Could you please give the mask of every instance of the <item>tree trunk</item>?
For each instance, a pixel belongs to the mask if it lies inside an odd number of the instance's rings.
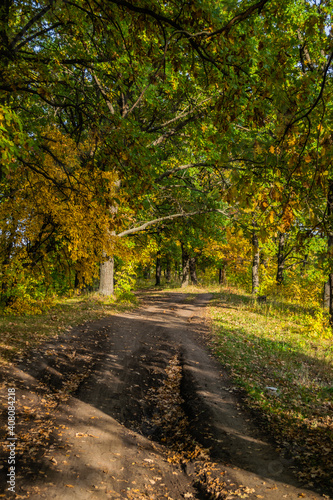
[[[197,285],[196,265],[196,259],[195,257],[191,257],[189,261],[189,266],[191,281],[192,284]]]
[[[184,247],[183,243],[182,245],[182,285],[180,286],[184,287],[188,286],[189,282],[189,257],[188,253]]]
[[[253,249],[253,253],[252,274],[252,294],[256,296],[259,292],[259,264],[260,254],[258,237],[256,233],[253,233],[252,241]]]
[[[327,203],[328,225],[328,256],[331,260],[333,257],[333,179],[329,180],[328,193]],[[333,273],[329,273],[329,307],[330,323],[333,327]]]
[[[112,296],[114,293],[114,257],[108,257],[100,266],[100,278],[99,293],[106,296]]]
[[[103,258],[106,258],[106,260],[100,264],[100,276],[99,293],[106,296],[112,296],[114,293],[114,256],[107,256],[105,252],[103,252]],[[118,212],[118,208],[117,204],[109,207],[109,211],[111,214],[115,214]],[[120,186],[120,182],[119,180],[114,183],[117,190]],[[110,236],[114,236],[116,234],[114,230],[110,231]]]
[[[285,258],[284,252],[285,248],[285,233],[279,233],[279,244],[277,260],[278,266],[277,265],[277,270],[276,281],[279,286],[283,283],[284,277],[283,272],[284,274]]]
[[[332,327],[333,325],[333,274],[332,272],[329,276],[329,307],[330,323]]]
[[[219,283],[220,285],[224,285],[226,282],[226,270],[227,264],[223,262],[222,267],[219,268]]]
[[[146,266],[144,269],[143,274],[144,279],[148,280],[149,278],[150,280],[150,266]]]
[[[75,270],[74,285],[74,289],[78,289],[79,287],[79,281],[78,274]]]
[[[182,280],[182,262],[179,262],[178,265],[178,279],[181,280]]]
[[[304,256],[304,260],[303,260],[300,274],[303,279],[304,273],[305,272],[308,262],[308,254]]]
[[[156,263],[156,271],[155,275],[156,279],[155,286],[160,286],[161,284],[161,262],[160,253],[157,254]]]
[[[167,258],[166,267],[166,281],[168,284],[171,280],[171,263],[170,258]]]
[[[174,271],[173,275],[175,280],[177,280],[179,277],[179,266],[178,261],[175,261],[174,264]]]
[[[327,309],[329,309],[330,305],[330,280],[328,280],[324,285],[323,302],[323,307]]]

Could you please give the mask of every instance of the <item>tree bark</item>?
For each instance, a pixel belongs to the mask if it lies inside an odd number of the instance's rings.
[[[328,257],[332,260],[333,254],[333,196],[333,179],[329,180],[327,203],[328,225]],[[329,273],[329,307],[330,323],[333,327],[333,273]]]
[[[110,296],[114,295],[114,256],[107,256],[105,252],[103,252],[103,258],[107,257],[105,261],[101,263],[100,268],[100,278],[99,293],[103,295]],[[118,211],[118,207],[116,203],[114,206],[110,206],[109,210],[111,214],[116,214]],[[120,182],[119,180],[114,183],[116,190],[120,188]],[[115,230],[110,231],[110,236],[115,236]]]
[[[189,260],[189,266],[191,281],[192,284],[197,285],[196,265],[196,259],[195,257],[191,257]]]
[[[160,253],[158,253],[156,259],[156,270],[155,275],[156,279],[155,286],[160,286],[161,284],[161,260]]]
[[[182,245],[182,285],[180,286],[184,287],[188,286],[189,282],[189,256],[187,250],[185,249],[183,243]]]
[[[227,264],[223,262],[222,267],[219,268],[219,283],[220,285],[224,285],[226,282],[226,270]]]
[[[329,309],[330,323],[332,327],[333,325],[333,273],[330,273],[329,278]]]
[[[276,281],[278,285],[282,284],[284,280],[284,276],[285,258],[284,249],[285,251],[285,233],[279,233],[279,243],[277,261],[277,270]]]
[[[330,281],[329,278],[325,284],[324,283],[323,300],[323,307],[327,309],[329,309],[330,305]]]
[[[168,284],[171,280],[171,262],[169,257],[167,258],[166,267],[166,281]]]
[[[108,257],[105,261],[101,263],[100,268],[100,278],[99,293],[106,296],[112,296],[114,293],[114,257]]]
[[[258,237],[256,233],[254,231],[252,238],[253,252],[252,273],[252,294],[256,296],[259,292],[259,264],[260,254]]]
[[[182,261],[179,261],[178,266],[178,275],[177,275],[179,280],[182,280]]]
[[[80,284],[78,274],[75,270],[74,284],[74,288],[77,292],[79,290],[79,286]]]
[[[308,263],[308,254],[304,256],[304,258],[301,269],[301,277],[305,276],[304,275],[304,273],[306,269],[306,267]]]

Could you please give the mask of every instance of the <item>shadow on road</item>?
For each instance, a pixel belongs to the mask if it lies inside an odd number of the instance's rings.
[[[16,388],[18,402],[17,429],[20,442],[17,448],[17,482],[20,486],[20,494],[31,497],[64,498],[107,498],[129,498],[133,488],[147,482],[147,476],[155,490],[162,481],[155,478],[163,474],[163,483],[169,493],[173,489],[182,495],[179,483],[182,470],[190,474],[190,465],[182,464],[178,469],[165,462],[166,449],[157,444],[162,435],[154,420],[155,405],[149,399],[149,392],[159,387],[165,378],[165,370],[171,358],[177,355],[181,361],[183,377],[180,394],[169,395],[171,399],[181,397],[193,439],[210,450],[210,460],[217,463],[230,482],[235,480],[251,486],[256,495],[265,488],[267,500],[281,499],[285,488],[293,499],[292,488],[298,486],[291,472],[292,463],[279,457],[272,446],[250,420],[227,375],[205,347],[206,326],[200,316],[211,296],[202,294],[189,304],[181,293],[146,295],[144,306],[134,311],[107,318],[75,328],[72,332],[44,344],[16,367],[15,372],[10,375],[5,384]],[[7,466],[1,472],[1,494],[6,492]],[[193,480],[187,478],[182,488],[188,492]],[[284,489],[275,494],[273,485],[283,484]],[[196,498],[209,498],[195,489]],[[55,485],[58,493],[49,496]],[[6,419],[5,408],[2,413],[2,421]]]

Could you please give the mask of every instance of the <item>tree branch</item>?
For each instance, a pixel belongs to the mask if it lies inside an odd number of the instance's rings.
[[[106,103],[111,114],[114,115],[115,113],[115,111],[112,104],[108,98],[106,93],[103,88],[96,75],[92,70],[91,73],[94,79],[96,84],[102,95]]]
[[[145,223],[140,226],[126,230],[116,235],[117,237],[121,237],[138,232],[145,230],[148,227],[154,224],[168,220],[171,220],[175,218],[184,217],[189,217],[195,215],[214,212],[220,213],[228,218],[229,216],[227,213],[220,209],[208,209],[206,210],[200,210],[195,212],[185,213],[180,213],[167,216],[152,220]]]
[[[207,163],[193,163],[191,164],[181,165],[165,172],[155,179],[156,184],[157,183],[161,181],[164,178],[174,174],[175,173],[179,171],[187,169],[193,167],[201,167],[199,166],[205,167],[214,166],[213,164]]]
[[[315,101],[310,107],[307,112],[306,112],[301,116],[294,119],[286,128],[283,138],[285,137],[289,129],[296,123],[301,120],[305,118],[308,118],[311,113],[318,104],[322,97],[324,92],[326,81],[328,71],[333,59],[333,53],[332,51],[329,58],[323,73],[323,77],[321,85],[319,94]]]
[[[212,96],[208,98],[195,105],[194,107],[188,110],[189,106],[179,114],[175,117],[162,124],[157,126],[150,130],[149,131],[150,133],[158,131],[176,121],[189,115],[194,113],[202,104],[204,104],[212,99]]]
[[[21,42],[15,49],[14,52],[17,52],[21,47],[25,45],[29,42],[35,38],[44,34],[54,29],[63,24],[62,22],[59,22],[34,34],[29,37]]]
[[[22,39],[25,34],[29,29],[29,28],[46,14],[52,7],[54,0],[50,0],[50,4],[43,9],[32,18],[21,30],[11,42],[9,45],[9,49],[13,49],[18,41]]]
[[[259,14],[260,13],[265,5],[265,4],[269,2],[271,0],[262,0],[257,3],[251,6],[247,9],[230,20],[225,26],[220,29],[208,34],[209,39],[210,38],[216,35],[229,32],[233,25],[237,24],[242,21],[246,19],[252,15],[257,9]]]

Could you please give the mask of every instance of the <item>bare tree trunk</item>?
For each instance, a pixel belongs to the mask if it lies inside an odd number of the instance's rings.
[[[306,267],[308,263],[308,255],[307,253],[304,257],[304,259],[302,263],[301,272],[301,277],[305,276],[304,275],[305,269],[306,271]]]
[[[171,280],[171,262],[169,257],[167,257],[166,268],[166,281],[168,284]]]
[[[101,263],[100,268],[100,278],[99,293],[106,296],[112,296],[114,293],[114,257],[108,257],[105,261]]]
[[[174,264],[174,273],[173,273],[175,281],[176,280],[178,280],[180,276],[179,273],[179,269],[180,265],[179,265],[178,261],[175,261]]]
[[[196,259],[195,257],[191,257],[189,261],[189,266],[191,281],[192,284],[196,285],[197,283],[196,266]]]
[[[283,283],[284,277],[283,272],[284,274],[285,258],[284,252],[285,250],[285,233],[279,233],[279,244],[277,260],[277,265],[278,263],[277,270],[276,281],[279,286]]]
[[[182,245],[182,285],[180,286],[184,287],[188,286],[189,282],[189,256],[187,250],[185,249],[183,243]]]
[[[182,261],[178,263],[178,279],[181,280],[182,280]]]
[[[333,325],[333,273],[330,273],[329,278],[329,285],[330,290],[329,299],[329,307],[330,323],[332,327]]]
[[[330,280],[326,280],[328,281],[324,284],[323,299],[323,307],[327,309],[329,309],[330,305]]]
[[[155,286],[160,286],[161,284],[161,262],[160,253],[158,252],[156,260],[156,270],[155,275],[156,279]]]
[[[260,254],[258,237],[256,233],[254,231],[252,238],[253,252],[252,273],[252,294],[256,296],[259,292],[259,266]]]
[[[328,236],[328,256],[331,257],[333,256],[333,197],[333,179],[329,180],[327,203],[328,225],[329,229]],[[329,307],[330,323],[333,327],[333,273],[329,273]]]
[[[110,296],[114,294],[114,256],[107,256],[105,252],[103,252],[103,258],[107,257],[105,261],[101,263],[100,268],[100,278],[99,293],[103,295]],[[115,203],[115,205],[108,208],[111,214],[116,214],[118,211],[118,207]],[[114,185],[116,189],[120,189],[120,181],[116,181]],[[110,231],[110,235],[113,236],[115,235],[115,231]]]
[[[78,291],[79,290],[79,286],[80,284],[78,275],[77,271],[75,271],[74,284],[74,289]]]
[[[220,285],[224,285],[226,282],[226,272],[227,264],[223,262],[222,267],[219,268],[219,283]]]

